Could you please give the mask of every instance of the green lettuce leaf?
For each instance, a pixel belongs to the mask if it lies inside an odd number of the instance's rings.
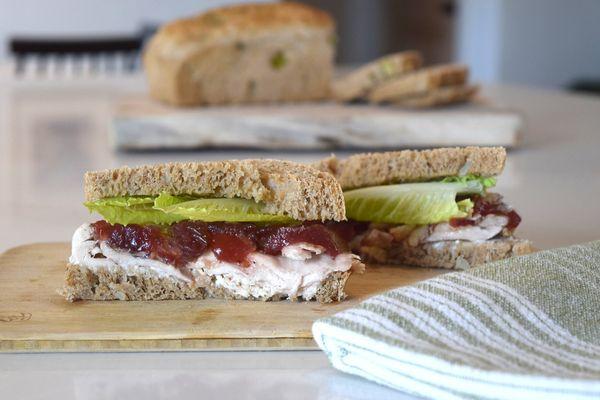
[[[209,222],[216,222],[220,221],[229,222],[290,222],[294,220],[286,216],[270,214],[264,211],[264,206],[251,200],[235,198],[210,198],[190,199],[183,201],[179,198],[165,194],[161,194],[156,200],[154,208],[170,215],[177,215],[192,220],[199,220]]]
[[[136,196],[107,198],[92,202],[83,203],[92,212],[96,212],[103,216],[110,224],[170,224],[185,220],[199,220],[209,222],[223,221],[228,222],[272,222],[285,223],[294,222],[292,218],[285,216],[266,213],[262,204],[246,199],[232,199],[220,198],[216,199],[204,198],[197,198],[190,196],[175,196],[163,193],[155,197],[146,197]]]
[[[107,221],[112,224],[118,223],[123,225],[130,224],[169,224],[186,219],[179,216],[166,214],[159,210],[153,209],[155,197],[137,196],[129,196],[127,197],[117,197],[107,198],[91,202],[84,203],[90,212],[96,212],[101,215]]]
[[[480,179],[467,179],[456,182],[431,182],[402,184],[379,186],[351,190],[344,193],[346,205],[346,214],[349,219],[385,223],[422,225],[448,221],[452,218],[468,217],[474,203],[469,199],[463,200],[457,203],[456,198],[457,194],[482,194],[486,188]]]
[[[159,196],[155,197],[153,203],[153,208],[159,210],[164,211],[165,208],[181,203],[193,200],[197,198],[191,196],[171,195],[163,191]]]
[[[440,181],[446,183],[457,182],[465,184],[470,181],[479,181],[483,185],[484,189],[490,188],[496,185],[496,177],[482,177],[470,174],[463,176],[459,176],[447,177]]]

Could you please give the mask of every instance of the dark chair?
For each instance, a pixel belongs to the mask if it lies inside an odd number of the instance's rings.
[[[119,71],[127,73],[135,72],[140,66],[140,56],[145,40],[155,29],[147,28],[140,34],[135,36],[93,37],[15,37],[10,39],[8,48],[15,61],[15,75],[20,76],[25,74],[29,63],[33,64],[36,74],[43,75],[48,72],[50,64],[54,64],[54,69],[60,72],[64,69],[67,63],[72,63],[75,74],[82,72],[81,64],[84,59],[89,63],[89,72],[93,74],[106,74],[115,73]]]

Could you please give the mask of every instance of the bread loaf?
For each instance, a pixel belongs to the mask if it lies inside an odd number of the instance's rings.
[[[175,105],[224,104],[294,101],[315,100],[327,97],[333,69],[334,47],[334,23],[328,14],[315,8],[291,2],[264,4],[249,4],[219,8],[190,18],[174,21],[163,26],[151,40],[144,54],[144,65],[152,98]]]

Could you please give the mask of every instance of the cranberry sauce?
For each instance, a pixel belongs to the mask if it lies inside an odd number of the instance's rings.
[[[247,255],[256,251],[271,255],[280,255],[283,248],[289,245],[303,242],[322,246],[327,254],[333,257],[348,250],[348,242],[353,236],[366,228],[359,224],[348,222],[330,222],[326,224],[310,222],[294,226],[270,225],[258,225],[250,223],[227,223],[223,222],[211,223],[188,221],[177,223],[167,227],[152,225],[112,225],[102,220],[92,224],[94,239],[107,242],[111,247],[127,251],[142,257],[158,260],[180,267],[194,260],[210,249],[219,260],[246,266],[248,265]]]
[[[473,218],[454,218],[449,221],[451,226],[456,227],[475,225],[479,217],[484,217],[488,215],[500,215],[505,216],[509,219],[505,229],[512,231],[520,224],[521,218],[518,213],[504,203],[502,201],[502,197],[491,193],[485,196],[473,196],[472,198],[474,202],[473,213]]]

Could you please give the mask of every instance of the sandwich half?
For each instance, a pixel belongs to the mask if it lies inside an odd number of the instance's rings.
[[[104,218],[96,222],[83,224],[74,233],[63,293],[67,300],[151,300],[221,298],[262,300],[316,300],[320,302],[340,301],[345,297],[344,286],[352,271],[362,271],[364,267],[357,256],[350,252],[349,241],[355,233],[345,219],[343,194],[337,181],[330,175],[300,164],[271,160],[228,161],[166,164],[85,173],[84,186],[87,207]]]
[[[490,191],[503,169],[506,157],[506,149],[499,147],[489,148],[467,147],[463,148],[445,148],[430,150],[360,154],[341,160],[333,156],[318,163],[314,166],[334,175],[344,190],[347,218],[355,223],[354,228],[357,234],[350,246],[366,262],[414,265],[418,266],[463,269],[480,264],[532,252],[530,241],[515,238],[514,233],[521,220],[517,212],[498,194]]]

